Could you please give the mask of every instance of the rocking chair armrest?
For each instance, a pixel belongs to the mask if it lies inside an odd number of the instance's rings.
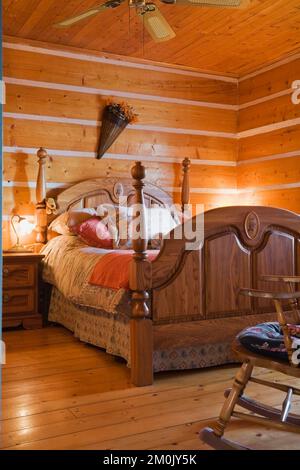
[[[271,292],[252,289],[243,288],[239,290],[238,294],[250,297],[267,299],[276,300],[289,300],[300,299],[300,291],[291,293],[287,292]]]
[[[294,284],[300,283],[300,276],[294,276],[276,275],[265,275],[261,276],[261,278],[262,281],[273,282],[277,282],[296,283]]]

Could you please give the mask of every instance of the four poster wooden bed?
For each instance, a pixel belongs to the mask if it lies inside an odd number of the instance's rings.
[[[150,385],[153,380],[153,371],[195,368],[228,363],[235,361],[230,349],[230,342],[240,330],[247,326],[274,319],[272,304],[265,301],[249,299],[237,299],[237,290],[241,287],[274,289],[274,285],[263,283],[260,276],[269,274],[300,275],[300,217],[292,212],[274,208],[246,207],[222,207],[204,213],[204,239],[197,249],[191,250],[187,248],[188,236],[177,239],[173,230],[169,239],[164,240],[158,255],[154,261],[150,261],[147,255],[147,238],[142,236],[133,241],[133,254],[130,265],[130,316],[124,321],[114,317],[116,331],[120,327],[121,334],[128,335],[130,343],[129,350],[132,383],[138,386]],[[141,162],[136,162],[132,169],[132,179],[102,178],[82,182],[62,191],[56,198],[58,214],[73,208],[84,207],[94,207],[105,202],[116,203],[120,195],[127,198],[129,204],[140,203],[143,207],[150,206],[166,207],[172,205],[172,198],[162,189],[145,181],[145,169]],[[37,185],[37,242],[47,244],[47,229],[49,222],[46,213],[46,185],[45,164],[48,152],[41,148],[38,152],[39,166]],[[182,206],[189,201],[189,173],[190,163],[186,158],[183,162]],[[95,308],[90,314],[95,326],[100,314]],[[68,299],[70,309],[77,314],[83,313]],[[59,286],[55,286],[56,302],[60,295]],[[196,216],[192,220],[193,227],[200,220]],[[83,341],[93,342],[88,336]]]

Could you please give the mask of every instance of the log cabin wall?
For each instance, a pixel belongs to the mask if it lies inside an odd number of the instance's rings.
[[[57,192],[62,187],[96,176],[129,176],[132,163],[138,158],[146,163],[148,180],[172,191],[179,203],[180,196],[181,160],[186,156],[192,160],[193,170],[190,178],[192,202],[204,203],[205,209],[233,203],[232,193],[236,188],[236,181],[238,97],[237,80],[231,77],[216,76],[170,68],[106,59],[94,52],[55,46],[43,43],[5,38],[3,53],[6,88],[6,102],[4,113],[4,248],[11,244],[8,217],[14,213],[33,217],[35,198],[34,192],[37,169],[36,149],[42,146],[47,149],[50,157],[47,163],[47,186]],[[130,103],[139,115],[139,122],[123,132],[103,160],[95,160],[95,154],[99,138],[101,115],[108,96]]]
[[[265,205],[288,209],[300,213],[300,106],[292,103],[292,83],[296,80],[300,80],[300,54],[259,72],[239,80],[239,134],[240,132],[238,159],[238,187],[241,192],[240,197],[244,204]]]
[[[37,168],[36,150],[41,146],[47,148],[50,157],[47,163],[48,188],[57,193],[63,187],[96,176],[128,176],[133,162],[138,158],[145,163],[149,180],[172,191],[176,202],[180,202],[181,159],[188,156],[193,163],[190,176],[191,204],[202,204],[205,210],[216,207],[239,204],[271,205],[300,212],[300,106],[291,102],[291,82],[300,79],[300,60],[297,56],[237,80],[231,77],[209,75],[194,71],[163,67],[144,62],[123,62],[116,58],[104,58],[96,53],[80,49],[68,48],[38,42],[5,38],[3,53],[7,96],[4,111],[4,248],[10,246],[13,241],[8,218],[14,213],[34,217],[35,187]],[[126,129],[102,160],[95,160],[95,154],[99,140],[101,115],[108,97],[130,103],[139,115],[139,122],[131,128]]]

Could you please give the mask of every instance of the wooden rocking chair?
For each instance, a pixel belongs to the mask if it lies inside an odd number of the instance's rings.
[[[275,383],[260,379],[251,376],[254,366],[275,370],[292,377],[300,378],[300,353],[291,336],[289,327],[287,323],[283,309],[283,302],[289,302],[296,317],[295,324],[300,325],[300,317],[298,308],[300,296],[300,292],[293,292],[294,285],[300,283],[300,277],[294,276],[263,276],[263,281],[287,282],[290,292],[278,293],[261,291],[250,289],[241,289],[238,294],[257,298],[273,300],[277,314],[278,324],[273,324],[281,327],[284,342],[286,359],[267,356],[263,348],[258,353],[248,349],[241,344],[238,336],[233,345],[233,351],[243,364],[236,375],[232,388],[225,391],[226,399],[214,428],[206,428],[201,431],[200,437],[205,443],[218,450],[252,450],[237,443],[224,438],[224,432],[232,416],[266,426],[271,425],[280,430],[300,433],[300,415],[290,414],[293,394],[300,396],[300,389],[283,384]],[[247,397],[244,392],[249,381],[271,388],[286,392],[286,397],[280,410],[258,402]],[[251,414],[235,411],[236,404],[252,413]]]

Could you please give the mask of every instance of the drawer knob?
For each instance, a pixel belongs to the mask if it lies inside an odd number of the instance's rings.
[[[9,269],[6,267],[4,267],[3,270],[3,277],[8,277],[9,273]]]
[[[3,298],[3,302],[6,303],[8,303],[10,299],[10,298],[9,294],[4,294]]]

